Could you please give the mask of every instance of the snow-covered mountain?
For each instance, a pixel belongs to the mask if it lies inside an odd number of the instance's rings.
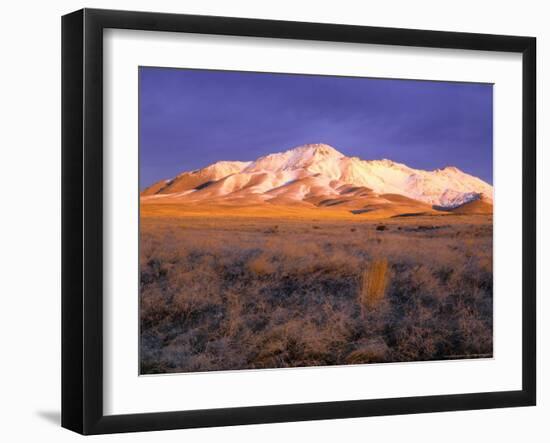
[[[229,200],[233,201],[276,202],[302,202],[317,206],[322,206],[331,202],[338,205],[367,197],[389,201],[385,196],[402,196],[438,208],[454,208],[480,199],[491,204],[493,199],[493,187],[482,180],[450,166],[432,171],[418,170],[390,160],[363,160],[357,157],[348,157],[327,144],[308,144],[283,152],[266,155],[251,162],[218,162],[201,169],[183,173],[172,179],[156,183],[141,193],[144,199],[193,202]]]

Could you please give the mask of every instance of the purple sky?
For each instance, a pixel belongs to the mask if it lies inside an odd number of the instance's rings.
[[[347,156],[357,156],[367,160],[385,158],[404,163],[414,168],[433,169],[450,165],[455,166],[492,184],[492,85],[481,84],[256,73],[140,67],[139,97],[140,189],[161,179],[170,178],[183,171],[200,168],[219,160],[252,160],[265,154],[282,151],[307,143],[328,143]]]

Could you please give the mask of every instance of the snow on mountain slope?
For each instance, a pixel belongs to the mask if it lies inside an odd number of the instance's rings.
[[[145,199],[149,196],[192,201],[245,198],[253,196],[255,201],[269,201],[277,198],[293,201],[321,202],[333,197],[344,194],[354,187],[362,190],[361,199],[367,190],[373,196],[385,194],[398,194],[439,208],[453,208],[481,198],[492,205],[493,189],[491,185],[454,167],[448,167],[431,171],[419,170],[388,160],[363,160],[356,157],[347,157],[329,145],[321,144],[308,144],[283,152],[266,155],[251,162],[218,162],[202,169],[183,173],[171,180],[154,184],[141,194]],[[346,203],[352,199],[355,195],[346,195]]]
[[[340,160],[346,157],[342,154],[332,147],[324,144],[308,144],[280,153],[270,154],[260,158],[250,164],[245,170],[245,172],[271,171],[275,172],[305,169],[312,173],[320,173],[324,175],[335,174],[339,167]]]

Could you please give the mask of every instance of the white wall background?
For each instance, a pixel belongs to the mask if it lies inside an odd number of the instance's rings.
[[[85,438],[59,428],[60,395],[60,16],[82,7],[128,9],[383,26],[537,36],[538,42],[539,226],[549,222],[550,199],[539,197],[550,195],[549,182],[542,177],[542,170],[550,171],[549,157],[542,152],[547,122],[550,118],[550,97],[542,78],[550,76],[550,31],[546,3],[534,0],[512,1],[472,1],[448,2],[425,0],[362,1],[342,0],[335,2],[280,0],[268,2],[241,0],[207,0],[183,2],[133,0],[87,1],[5,2],[2,7],[0,85],[0,276],[0,438],[4,441],[73,441]],[[550,304],[543,298],[550,288],[548,273],[550,246],[548,234],[539,233],[539,275],[546,272],[546,278],[539,278],[539,406],[524,408],[401,416],[149,433],[95,437],[94,441],[220,441],[228,442],[331,441],[354,440],[427,442],[500,441],[523,441],[542,442],[550,440],[550,359],[550,325],[544,322]]]

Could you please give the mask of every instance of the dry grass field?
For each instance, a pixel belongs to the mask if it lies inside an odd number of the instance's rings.
[[[171,213],[165,208],[143,205],[141,220],[140,265],[141,374],[397,362],[492,357],[492,215],[450,215],[404,216],[375,220],[360,216],[316,218],[314,212],[298,218],[290,213],[280,218],[245,211],[224,215],[213,213],[208,217],[200,212]]]

